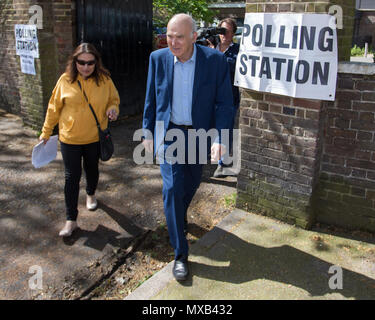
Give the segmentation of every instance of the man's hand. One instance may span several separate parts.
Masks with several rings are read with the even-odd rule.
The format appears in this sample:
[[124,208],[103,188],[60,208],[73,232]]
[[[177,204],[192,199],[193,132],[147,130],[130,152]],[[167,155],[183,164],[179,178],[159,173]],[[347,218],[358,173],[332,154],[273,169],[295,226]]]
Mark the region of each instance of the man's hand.
[[224,145],[218,143],[214,143],[211,148],[211,161],[219,161],[224,154],[226,153],[226,149]]
[[153,151],[153,140],[151,139],[144,139],[142,142],[142,143],[145,148],[146,152],[152,153]]

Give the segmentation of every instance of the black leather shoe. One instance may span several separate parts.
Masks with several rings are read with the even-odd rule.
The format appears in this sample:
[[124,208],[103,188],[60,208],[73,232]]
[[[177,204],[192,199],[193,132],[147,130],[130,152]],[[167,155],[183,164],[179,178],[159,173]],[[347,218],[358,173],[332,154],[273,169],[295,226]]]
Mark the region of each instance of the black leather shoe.
[[189,272],[188,267],[188,261],[187,257],[181,257],[175,261],[173,269],[173,275],[177,281],[185,281],[187,278]]

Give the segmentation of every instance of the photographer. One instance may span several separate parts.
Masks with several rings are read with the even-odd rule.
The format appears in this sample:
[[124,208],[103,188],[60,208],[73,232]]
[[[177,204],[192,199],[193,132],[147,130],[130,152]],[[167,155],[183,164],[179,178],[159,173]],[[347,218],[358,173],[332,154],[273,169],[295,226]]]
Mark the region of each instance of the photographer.
[[[237,29],[236,23],[232,18],[227,18],[220,21],[218,27],[221,28],[225,28],[226,30],[225,34],[219,34],[220,41],[215,48],[213,44],[209,40],[209,47],[213,48],[220,51],[224,54],[226,58],[229,65],[232,84],[232,88],[234,104],[234,112],[232,122],[232,129],[234,128],[236,117],[237,111],[239,106],[240,100],[239,88],[233,85],[234,81],[236,63],[237,57],[239,50],[239,44],[233,42],[233,37]],[[218,165],[217,169],[215,170],[214,177],[223,177],[225,176],[223,167],[229,167],[223,163],[222,159],[220,159]],[[233,145],[232,141],[233,139],[233,130],[231,130],[230,133],[230,138],[231,142],[230,151],[232,151]]]

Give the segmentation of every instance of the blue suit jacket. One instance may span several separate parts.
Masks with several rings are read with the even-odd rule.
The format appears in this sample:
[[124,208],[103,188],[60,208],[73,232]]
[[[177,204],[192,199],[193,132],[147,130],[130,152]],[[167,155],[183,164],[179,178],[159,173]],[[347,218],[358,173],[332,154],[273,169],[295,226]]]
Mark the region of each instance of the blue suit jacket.
[[[220,135],[220,130],[230,128],[234,110],[233,102],[232,87],[230,76],[229,67],[225,57],[222,53],[216,50],[202,46],[196,44],[196,61],[194,81],[192,101],[192,125],[196,130],[203,129],[207,131],[212,128],[216,128]],[[154,140],[155,152],[162,142],[164,138],[169,125],[172,105],[173,89],[174,56],[168,48],[153,51],[150,56],[149,63],[146,97],[145,101],[143,121],[143,129],[147,129],[153,134]],[[152,137],[145,132],[145,138],[149,139]]]

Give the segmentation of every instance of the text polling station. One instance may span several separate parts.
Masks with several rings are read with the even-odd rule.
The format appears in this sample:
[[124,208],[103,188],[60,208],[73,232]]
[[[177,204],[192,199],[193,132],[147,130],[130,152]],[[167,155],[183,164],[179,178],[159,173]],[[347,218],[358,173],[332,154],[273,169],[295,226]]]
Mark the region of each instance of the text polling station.
[[243,32],[236,66],[235,85],[256,91],[267,92],[294,97],[334,101],[335,97],[337,70],[337,34],[335,24],[335,17],[327,14],[295,14],[247,13],[245,17]]

